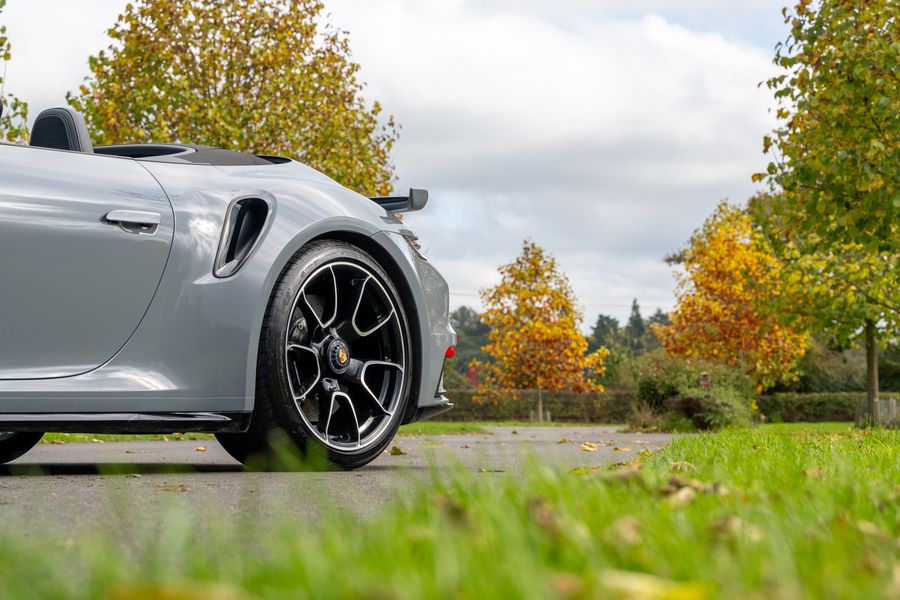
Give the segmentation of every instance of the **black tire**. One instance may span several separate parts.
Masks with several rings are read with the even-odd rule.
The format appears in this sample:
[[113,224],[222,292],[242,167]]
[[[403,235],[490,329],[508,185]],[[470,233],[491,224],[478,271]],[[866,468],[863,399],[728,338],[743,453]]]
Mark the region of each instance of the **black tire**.
[[[259,341],[255,405],[249,429],[244,433],[222,433],[215,436],[232,457],[251,468],[265,470],[297,470],[335,467],[350,470],[364,466],[380,455],[396,435],[409,401],[412,372],[411,338],[406,314],[399,293],[386,272],[369,254],[349,243],[332,240],[322,240],[308,244],[289,261],[275,286],[267,307]],[[355,450],[335,448],[328,445],[328,425],[325,426],[325,443],[310,421],[301,416],[301,409],[296,402],[286,358],[286,341],[290,328],[296,327],[296,319],[291,323],[301,288],[324,268],[339,263],[352,263],[374,275],[393,304],[402,338],[404,367],[396,377],[402,379],[393,413],[372,435],[363,449]],[[332,269],[335,285],[335,316],[338,312],[338,280]],[[357,432],[357,444],[361,444],[360,426],[354,409]]]
[[39,442],[44,433],[26,432],[18,433],[0,433],[0,464],[11,462],[22,456],[30,450]]

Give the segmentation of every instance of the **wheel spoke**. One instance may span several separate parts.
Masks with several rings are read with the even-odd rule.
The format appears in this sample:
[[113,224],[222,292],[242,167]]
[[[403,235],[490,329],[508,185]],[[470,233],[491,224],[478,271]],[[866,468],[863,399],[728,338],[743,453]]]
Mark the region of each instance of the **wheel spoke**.
[[351,319],[351,327],[358,337],[367,337],[389,322],[394,313],[394,309],[392,305],[389,312],[386,316],[377,318],[375,326],[366,330],[362,330],[357,323],[357,316],[365,293],[366,287],[370,281],[374,281],[372,277],[368,276],[361,286],[359,296],[356,302],[354,310]]
[[[322,375],[318,352],[314,348],[296,344],[289,344],[287,347],[288,352],[295,351],[301,351],[311,354],[316,367],[316,376],[312,383],[305,387],[305,390],[299,394],[293,388],[293,383],[289,377],[289,383],[295,401],[303,400],[315,387],[321,379]],[[302,385],[303,383],[296,361],[290,361],[290,365],[292,366],[299,385]]]
[[306,288],[304,287],[302,294],[305,303],[321,328],[324,329],[328,327],[334,322],[337,317],[338,311],[338,298],[337,279],[333,268],[329,266],[327,270],[331,275],[334,298],[333,303],[333,311],[330,317],[327,321],[323,320],[325,315],[323,306],[323,315],[320,317],[311,303],[310,303],[306,293]]
[[328,439],[330,434],[329,433],[332,417],[335,411],[335,397],[338,392],[333,392],[330,398],[328,414],[326,421],[324,432],[325,438]]
[[356,442],[356,447],[359,447],[361,443],[361,431],[359,421],[352,401],[350,397],[347,393],[340,391],[336,391],[332,393],[330,402],[328,419],[326,423],[325,432],[326,439],[331,437],[330,428],[332,417],[335,412],[340,411],[342,405],[341,400],[345,401],[353,420]]
[[367,370],[371,367],[376,367],[393,368],[399,370],[402,379],[404,371],[403,367],[396,363],[384,361],[371,360],[364,363],[358,375],[359,382],[371,398],[374,404],[384,416],[392,416],[393,412],[386,409],[382,404],[378,396],[374,393],[365,380]]

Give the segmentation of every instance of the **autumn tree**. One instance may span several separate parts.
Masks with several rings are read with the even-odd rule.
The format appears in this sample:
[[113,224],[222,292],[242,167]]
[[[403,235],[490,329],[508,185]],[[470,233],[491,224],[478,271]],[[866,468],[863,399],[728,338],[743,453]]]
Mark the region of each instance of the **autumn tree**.
[[794,377],[796,364],[806,350],[809,336],[795,323],[771,309],[780,304],[772,301],[781,295],[781,264],[771,252],[763,236],[755,230],[751,219],[746,212],[723,202],[693,236],[685,250],[679,254],[682,269],[677,272],[677,306],[670,316],[671,325],[655,325],[654,330],[669,355],[714,361],[742,369],[760,390]]
[[782,71],[767,82],[777,101],[778,127],[763,142],[764,150],[774,156],[765,173],[754,174],[754,180],[768,180],[772,193],[761,201],[758,212],[780,258],[789,267],[788,278],[806,291],[807,308],[819,327],[841,339],[866,340],[869,414],[878,419],[877,347],[879,338],[886,341],[900,332],[900,193],[900,29],[894,0],[849,1],[845,0],[798,1],[793,9],[783,11],[791,33],[776,49],[775,63]]
[[604,373],[603,362],[609,352],[603,347],[588,355],[588,342],[578,328],[581,318],[570,283],[560,270],[556,260],[532,241],[524,241],[522,252],[513,262],[499,268],[500,282],[494,287],[481,292],[485,309],[481,318],[490,329],[489,342],[483,349],[489,359],[483,362],[473,360],[473,366],[482,375],[476,398],[489,399],[497,395],[509,393],[516,397],[519,390],[538,390],[538,414],[542,418],[543,408],[540,402],[542,391],[602,392],[603,388],[595,379]]
[[347,34],[326,24],[320,0],[139,0],[131,2],[108,33],[114,44],[89,60],[90,74],[77,94],[69,94],[69,103],[84,114],[95,141],[100,144],[148,142],[188,142],[262,154],[273,154],[294,157],[353,189],[370,195],[390,193],[394,181],[390,153],[399,133],[392,116],[383,120],[379,103],[368,104],[362,95],[363,85],[358,79],[359,64],[352,62]]
[[[27,127],[28,108],[27,103],[21,101],[11,93],[6,93],[5,82],[6,65],[11,58],[11,45],[7,37],[5,24],[0,23],[0,60],[2,60],[2,68],[0,68],[0,114],[0,140],[16,143],[21,142],[27,142],[29,135]],[[0,0],[0,12],[1,14],[7,0]]]

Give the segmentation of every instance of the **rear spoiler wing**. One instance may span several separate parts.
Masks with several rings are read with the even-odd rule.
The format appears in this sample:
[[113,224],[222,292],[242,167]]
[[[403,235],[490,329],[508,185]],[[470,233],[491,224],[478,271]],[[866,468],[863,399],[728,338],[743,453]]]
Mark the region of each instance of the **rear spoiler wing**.
[[378,204],[386,210],[395,213],[409,212],[421,210],[425,207],[428,201],[428,191],[423,189],[414,189],[410,188],[408,196],[376,197],[370,199]]

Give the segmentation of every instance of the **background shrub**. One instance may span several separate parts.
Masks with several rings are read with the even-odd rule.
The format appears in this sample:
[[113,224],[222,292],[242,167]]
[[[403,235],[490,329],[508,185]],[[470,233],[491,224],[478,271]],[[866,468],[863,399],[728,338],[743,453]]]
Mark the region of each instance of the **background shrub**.
[[[815,422],[838,421],[855,421],[857,407],[866,404],[866,392],[836,392],[834,393],[814,393],[810,394],[782,393],[760,396],[757,400],[760,413],[770,421],[777,422]],[[892,393],[881,393],[882,400],[893,398],[900,400],[900,394]]]
[[[634,393],[630,390],[607,389],[604,393],[586,394],[567,392],[554,393],[542,392],[542,399],[544,410],[549,413],[553,421],[589,423],[623,423],[627,421],[634,407]],[[537,390],[528,390],[519,392],[519,398],[515,399],[512,394],[501,396],[492,401],[477,402],[473,400],[474,390],[469,388],[447,390],[447,395],[455,405],[453,410],[439,417],[443,420],[454,421],[502,420],[513,421],[526,421],[536,415],[537,399]]]

